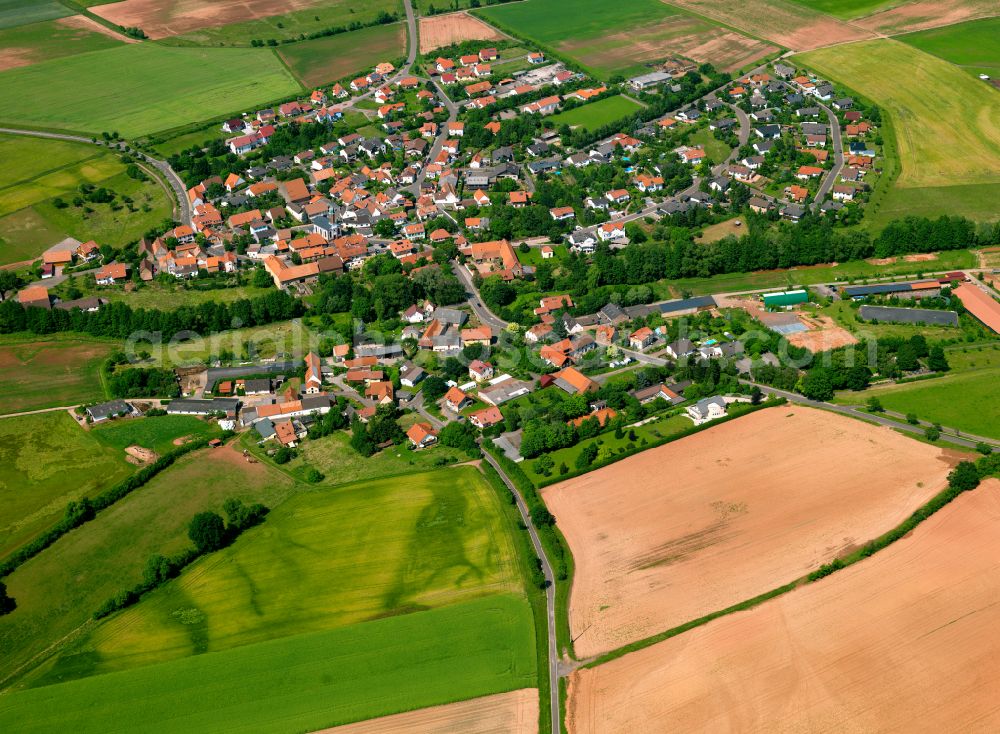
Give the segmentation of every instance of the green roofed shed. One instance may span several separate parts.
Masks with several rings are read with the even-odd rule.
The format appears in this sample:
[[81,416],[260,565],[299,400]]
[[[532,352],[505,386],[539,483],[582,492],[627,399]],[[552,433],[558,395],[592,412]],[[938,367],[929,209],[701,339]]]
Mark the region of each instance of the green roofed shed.
[[798,290],[788,291],[773,293],[765,293],[763,296],[764,305],[768,307],[783,307],[808,302],[808,295],[807,290]]

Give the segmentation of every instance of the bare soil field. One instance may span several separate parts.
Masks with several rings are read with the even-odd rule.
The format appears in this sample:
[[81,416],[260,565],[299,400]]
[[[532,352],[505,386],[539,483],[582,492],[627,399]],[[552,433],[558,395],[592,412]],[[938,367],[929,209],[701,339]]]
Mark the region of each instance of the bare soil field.
[[736,71],[780,49],[777,47],[732,31],[722,31],[716,37],[707,37],[703,34],[699,34],[685,43],[679,46],[681,55],[699,63],[710,62],[722,71]]
[[324,730],[316,734],[537,734],[539,709],[537,689],[523,689],[445,705],[422,709]]
[[73,15],[58,19],[55,23],[73,29],[98,33],[122,42],[129,43],[139,43],[139,40],[117,33],[111,29],[84,15]]
[[126,460],[130,463],[137,465],[144,465],[154,462],[159,456],[151,450],[136,445],[132,445],[125,448],[125,452],[127,456]]
[[705,16],[792,50],[807,50],[848,41],[873,38],[872,33],[806,7],[782,0],[672,0],[672,4]]
[[419,18],[419,50],[422,55],[436,49],[471,40],[499,40],[506,36],[483,21],[464,12],[460,12]]
[[894,35],[950,25],[970,20],[998,15],[998,6],[996,0],[916,0],[852,21],[857,25],[878,34]]
[[786,338],[789,343],[806,349],[815,354],[844,346],[855,344],[859,341],[852,333],[837,324],[832,318],[825,316],[810,317],[800,313],[798,317],[803,324],[809,327],[808,331],[787,334]]
[[544,489],[543,497],[571,546],[576,567],[568,612],[576,653],[582,658],[605,652],[674,627],[788,583],[891,528],[944,487],[954,456],[890,430],[824,411],[797,406],[784,406],[760,411]]
[[153,40],[189,32],[206,27],[213,27],[254,20],[310,8],[321,4],[319,0],[285,0],[277,4],[269,0],[124,0],[89,8],[96,14],[116,24],[128,27],[139,27]]
[[821,581],[602,665],[573,673],[569,686],[568,723],[569,732],[711,731],[822,732],[826,733],[942,731],[985,732],[1000,729],[1000,710],[995,693],[1000,684],[1000,481],[989,480],[936,513],[908,536],[870,558]]

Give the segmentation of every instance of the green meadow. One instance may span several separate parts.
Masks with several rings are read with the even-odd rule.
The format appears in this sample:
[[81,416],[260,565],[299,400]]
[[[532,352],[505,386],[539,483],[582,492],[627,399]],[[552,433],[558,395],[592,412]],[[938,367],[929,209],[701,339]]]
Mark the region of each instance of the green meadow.
[[892,6],[896,4],[895,0],[792,0],[792,2],[817,11],[845,19],[858,18]]
[[[308,468],[315,468],[325,475],[324,484],[335,484],[386,477],[430,470],[440,463],[455,463],[469,459],[462,452],[440,445],[424,451],[413,451],[404,446],[391,446],[370,457],[363,457],[351,448],[347,432],[337,432],[323,438],[306,442],[301,445],[297,456],[288,463],[278,468],[300,478]],[[254,443],[255,433],[248,433],[243,444],[265,461],[270,461]]]
[[82,132],[91,134],[114,130],[127,138],[186,125],[204,119],[250,109],[299,92],[301,87],[271,50],[243,48],[172,48],[148,42],[52,60],[0,73],[0,86],[5,92],[5,106],[0,116],[6,124]]
[[12,337],[0,343],[0,366],[3,370],[4,379],[0,389],[0,415],[60,406],[70,406],[103,400],[105,395],[100,374],[100,366],[113,349],[113,342],[78,337],[28,340]]
[[64,411],[0,419],[0,559],[4,557],[56,522],[63,515],[67,503],[85,496],[92,496],[130,474],[134,468],[126,462],[124,452],[99,441],[94,432],[85,431]]
[[548,120],[557,126],[566,124],[572,127],[581,127],[587,130],[595,130],[630,116],[639,111],[642,107],[627,97],[616,95],[577,107],[571,110],[555,115]]
[[[93,239],[103,244],[119,246],[138,239],[148,230],[172,215],[173,201],[161,183],[149,176],[144,182],[128,177],[125,165],[114,153],[90,144],[13,135],[0,135],[0,159],[6,163],[8,176],[0,186],[0,264],[32,259],[68,234],[84,241]],[[122,205],[90,203],[85,207],[71,203],[83,183],[107,188],[115,192],[119,201],[126,196],[132,199],[134,212]],[[58,197],[67,206],[56,206]]]
[[883,388],[871,389],[855,396],[864,398],[877,397],[885,408],[902,413],[914,413],[920,418],[988,438],[1000,439],[1000,404],[996,397],[996,387],[1000,374],[1000,366],[958,372],[943,377]]
[[281,58],[306,87],[315,87],[359,74],[382,61],[394,61],[404,56],[406,52],[405,26],[400,23],[376,26],[346,33],[280,46],[277,52]]
[[512,539],[505,525],[498,497],[475,468],[462,467],[300,493],[270,513],[264,524],[239,539],[234,545],[200,560],[175,581],[154,592],[137,605],[110,618],[62,655],[43,679],[48,682],[108,672],[310,632],[315,632],[448,605],[491,594],[521,592],[521,576]]
[[934,29],[899,36],[898,40],[954,64],[975,75],[983,73],[995,78],[1000,76],[1000,17],[993,17],[956,24]]
[[69,8],[58,0],[0,0],[0,29],[16,27],[63,17],[74,14]]
[[531,609],[524,599],[508,595],[495,595],[439,609],[370,621],[365,623],[176,660],[149,667],[18,692],[0,697],[0,729],[30,734],[70,729],[80,734],[142,731],[151,734],[199,731],[252,733],[315,731],[321,728],[535,685],[536,675]]
[[16,55],[18,64],[31,64],[56,58],[122,46],[125,42],[105,33],[82,27],[73,27],[57,20],[52,20],[11,27],[4,27],[0,19],[0,48]]
[[[84,525],[66,535],[5,578],[10,593],[17,601],[17,610],[0,618],[0,685],[5,686],[45,662],[48,657],[57,654],[102,603],[115,594],[140,582],[147,559],[154,554],[173,555],[191,546],[186,527],[193,516],[202,511],[221,512],[224,501],[231,496],[276,507],[296,490],[293,481],[261,464],[249,464],[230,448],[200,450],[187,455],[142,487],[123,498]],[[114,458],[119,451],[110,447],[102,449]],[[96,477],[109,474],[93,466]],[[99,451],[101,443],[88,436]]]
[[135,445],[151,450],[160,455],[166,454],[177,447],[178,443],[188,440],[213,438],[222,435],[217,423],[207,421],[195,416],[171,415],[150,417],[108,421],[91,427],[90,434],[102,444],[122,451],[127,447]]
[[875,101],[890,115],[898,149],[900,172],[894,184],[897,188],[918,188],[974,184],[993,186],[1000,183],[1000,91],[986,85],[950,63],[898,40],[882,39],[825,48],[794,56],[797,62],[845,85],[867,99]]

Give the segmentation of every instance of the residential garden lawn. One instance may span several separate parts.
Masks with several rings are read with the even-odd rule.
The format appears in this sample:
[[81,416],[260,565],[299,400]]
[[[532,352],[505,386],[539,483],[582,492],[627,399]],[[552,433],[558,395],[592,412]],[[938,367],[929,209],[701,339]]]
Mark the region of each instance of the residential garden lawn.
[[128,669],[185,657],[422,611],[495,594],[522,594],[520,563],[496,492],[473,466],[408,475],[406,481],[386,479],[300,493],[272,512],[260,527],[247,533],[231,546],[201,559],[173,582],[150,594],[137,605],[113,616],[69,648],[34,685]]
[[572,127],[581,127],[588,131],[597,129],[630,116],[642,109],[640,105],[627,97],[617,95],[582,105],[574,109],[552,116],[548,121],[557,126],[566,124]]
[[896,0],[791,0],[796,3],[820,12],[846,19],[858,18],[896,4]]
[[83,734],[134,731],[173,733],[183,731],[245,732],[306,731],[535,685],[536,671],[531,610],[525,599],[507,595],[496,595],[439,609],[367,622],[340,629],[325,631],[167,662],[159,665],[16,693],[0,698],[0,727],[10,731],[45,732],[70,728]]
[[217,139],[224,139],[230,136],[221,129],[221,122],[216,121],[205,125],[196,126],[193,130],[180,131],[175,135],[162,140],[155,136],[152,141],[152,146],[157,155],[163,158],[167,158],[194,147],[204,147],[209,143]]
[[38,257],[48,247],[59,242],[66,237],[65,233],[56,228],[44,219],[30,207],[0,218],[0,265],[28,262]]
[[972,267],[976,265],[976,256],[969,250],[938,251],[936,260],[921,262],[907,262],[903,260],[884,265],[876,265],[866,261],[853,261],[832,265],[805,266],[783,270],[761,271],[746,273],[730,273],[702,278],[685,278],[660,281],[651,285],[658,299],[680,298],[683,293],[699,295],[816,284],[839,281],[846,283],[882,277],[916,278],[918,274]]
[[[78,275],[49,291],[53,294],[65,298],[69,287],[77,288],[85,296],[95,295],[113,302],[123,302],[134,308],[170,310],[184,306],[195,306],[208,302],[228,303],[236,300],[259,297],[269,292],[270,288],[260,288],[250,285],[239,285],[235,276],[218,275],[203,279],[181,281],[171,277],[142,284],[134,290],[126,291],[124,286],[97,286],[92,274]],[[232,283],[232,287],[200,288],[217,279],[224,283]]]
[[73,11],[57,0],[0,0],[0,29],[9,28],[31,24],[72,15]]
[[892,117],[900,163],[900,173],[894,184],[901,188],[1000,183],[1000,91],[983,84],[948,62],[896,40],[883,40],[840,45],[796,56],[796,61],[846,85],[868,99],[876,101]]
[[[165,38],[162,42],[169,45],[230,46],[250,46],[252,40],[274,40],[294,39],[333,27],[344,27],[351,23],[367,24],[373,22],[382,12],[403,14],[400,0],[324,0],[305,9],[227,25],[206,27]],[[280,3],[275,9],[281,9]]]
[[100,442],[93,433],[83,430],[64,410],[47,413],[0,420],[0,559],[4,557],[53,524],[62,516],[69,501],[94,494],[129,475],[133,469],[125,460],[125,452]]
[[149,449],[161,456],[176,448],[178,444],[186,440],[214,438],[221,435],[221,430],[216,422],[209,422],[195,416],[172,415],[113,420],[93,426],[89,433],[101,443],[109,447],[122,451],[127,447],[134,445]]
[[743,225],[743,217],[736,217],[706,227],[696,238],[699,242],[708,243],[717,241],[731,235],[738,237],[745,233],[746,229]]
[[882,323],[874,323],[857,320],[858,304],[841,300],[824,307],[815,307],[805,306],[804,310],[810,314],[828,316],[856,335],[866,334],[878,337],[896,337],[909,338],[919,334],[930,340],[961,339],[965,332],[959,327]]
[[[93,133],[116,131],[127,138],[169,129],[209,118],[234,113],[300,92],[301,88],[271,49],[194,48],[173,48],[151,43],[141,43],[49,61],[0,73],[0,85],[5,91],[3,123]],[[233,73],[218,73],[225,68]]]
[[[538,459],[526,459],[520,466],[531,481],[537,486],[557,480],[559,476],[559,467],[564,463],[570,472],[578,471],[575,462],[585,446],[594,442],[600,447],[598,457],[595,463],[602,462],[608,457],[616,453],[624,452],[629,444],[639,447],[648,444],[654,444],[661,441],[665,438],[691,428],[694,423],[682,413],[668,417],[661,417],[657,420],[635,428],[625,428],[622,438],[615,438],[614,431],[610,431],[580,442],[574,446],[548,453],[556,464],[549,478],[535,471],[534,463]],[[629,431],[635,431],[636,441],[629,439]]]
[[224,501],[230,497],[261,502],[274,509],[296,489],[292,480],[262,464],[250,464],[229,446],[190,453],[147,483],[97,515],[95,519],[66,535],[4,579],[18,604],[16,611],[0,618],[0,647],[6,652],[0,662],[0,685],[7,685],[15,672],[20,676],[60,652],[60,646],[71,641],[65,637],[86,622],[101,604],[117,593],[138,583],[148,558],[155,553],[170,556],[192,546],[187,534],[187,525],[195,514],[205,511],[221,512]]
[[726,160],[731,151],[730,147],[715,137],[712,131],[705,127],[692,134],[689,140],[689,144],[695,146],[701,146],[705,151],[710,160],[714,163],[720,163]]
[[[239,359],[245,355],[254,359],[267,359],[281,355],[302,357],[310,351],[318,351],[322,335],[305,327],[299,318],[289,321],[260,326],[199,335],[189,340],[176,343],[154,344],[138,340],[134,345],[136,352],[143,350],[151,353],[149,363],[167,367],[204,365],[227,349]],[[246,345],[253,345],[254,351],[250,353]]]
[[[525,265],[530,265],[536,267],[546,260],[541,257],[541,247],[531,247],[528,253],[524,253],[519,248],[517,252],[519,261]],[[554,256],[550,261],[557,264],[568,256],[568,249],[566,245],[553,243],[549,245],[554,250]]]
[[406,38],[404,24],[397,23],[367,28],[322,38],[280,46],[277,53],[292,72],[306,87],[313,87],[333,82],[357,74],[382,61],[396,60],[406,54]]
[[975,75],[984,73],[992,77],[1000,76],[1000,45],[997,41],[1000,36],[1000,17],[992,17],[899,36],[898,40],[950,62]]
[[0,341],[0,368],[4,376],[0,390],[0,414],[14,413],[51,407],[75,405],[104,400],[105,394],[100,374],[101,365],[114,348],[114,343],[84,337],[50,338],[36,336],[31,339],[12,337]]
[[69,25],[80,20],[82,15],[67,21],[53,20],[12,27],[4,27],[0,19],[0,49],[4,49],[6,62],[2,68],[28,65],[38,62],[92,51],[96,51],[123,45],[125,42],[108,34],[93,30],[83,25]]
[[[307,468],[315,468],[325,476],[324,484],[342,484],[362,480],[374,480],[380,478],[406,475],[416,472],[429,470],[437,466],[469,460],[463,452],[439,445],[428,449],[417,451],[409,449],[407,445],[391,446],[370,457],[363,457],[350,446],[350,439],[347,432],[338,432],[319,439],[306,441],[299,445],[297,457],[277,468],[301,478]],[[265,449],[274,448],[273,444],[256,445],[257,434],[250,431],[243,440],[243,445],[264,461],[272,462],[265,454]]]
[[594,75],[605,79],[618,74],[627,76],[648,72],[648,64],[674,55],[688,56],[698,62],[712,62],[717,68],[730,70],[739,68],[774,51],[776,47],[749,38],[700,16],[693,15],[657,0],[633,0],[626,4],[614,4],[593,0],[526,0],[523,2],[483,7],[472,12],[500,28],[554,50],[578,62]]
[[862,405],[869,397],[876,397],[886,409],[906,414],[914,412],[919,418],[988,438],[1000,439],[1000,403],[996,396],[996,386],[1000,376],[1000,366],[960,371],[937,378],[897,385],[872,387],[862,393],[842,394],[836,401]]

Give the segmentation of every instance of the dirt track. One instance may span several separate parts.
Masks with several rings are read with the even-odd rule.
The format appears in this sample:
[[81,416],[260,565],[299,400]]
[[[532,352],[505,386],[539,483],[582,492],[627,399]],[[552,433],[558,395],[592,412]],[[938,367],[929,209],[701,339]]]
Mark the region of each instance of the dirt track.
[[859,733],[864,732],[988,732],[1000,730],[1000,580],[1000,481],[990,480],[938,512],[905,538],[856,565],[750,610],[727,617],[593,669],[579,670],[571,677],[568,710],[569,729],[573,734],[662,731]]
[[538,689],[522,689],[514,691],[436,707],[428,708],[324,730],[316,734],[535,734],[538,730]]
[[790,582],[894,526],[943,487],[954,458],[933,447],[912,440],[893,431],[820,410],[785,405],[749,415],[543,490],[543,496],[573,550],[576,568],[570,600],[570,624],[578,658],[589,657],[653,635]]

